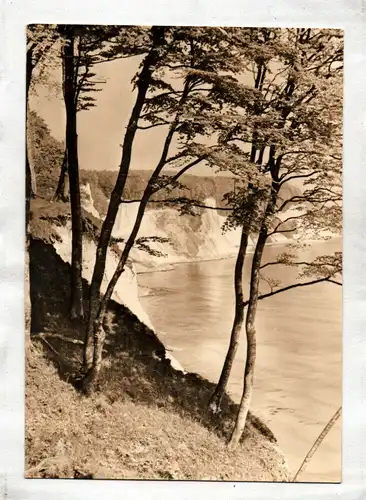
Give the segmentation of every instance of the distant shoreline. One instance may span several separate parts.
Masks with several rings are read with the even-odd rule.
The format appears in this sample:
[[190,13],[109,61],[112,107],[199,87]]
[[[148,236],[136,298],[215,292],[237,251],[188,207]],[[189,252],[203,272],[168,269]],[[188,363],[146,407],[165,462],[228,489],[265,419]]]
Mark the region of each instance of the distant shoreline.
[[[143,274],[159,272],[167,272],[173,270],[176,266],[180,265],[197,263],[206,262],[226,260],[231,259],[236,257],[237,254],[234,250],[232,253],[225,255],[215,257],[201,258],[193,258],[185,260],[174,261],[158,264],[155,268],[151,269],[141,270],[136,270],[136,275]],[[304,240],[302,243],[305,244],[319,244],[328,242],[331,240],[342,239],[342,235],[336,235],[324,240],[318,239],[311,240],[311,239]],[[266,244],[267,247],[284,246],[290,245],[297,242],[294,240],[290,240],[287,242],[275,242]],[[247,254],[252,255],[255,249],[255,245],[248,245]],[[134,262],[135,268],[137,269],[139,265],[144,266],[144,264],[139,264],[138,262]]]

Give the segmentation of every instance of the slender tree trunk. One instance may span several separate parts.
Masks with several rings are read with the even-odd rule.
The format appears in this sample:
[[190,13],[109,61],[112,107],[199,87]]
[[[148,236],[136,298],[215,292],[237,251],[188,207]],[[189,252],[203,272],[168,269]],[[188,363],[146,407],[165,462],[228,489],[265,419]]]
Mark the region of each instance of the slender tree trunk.
[[[254,373],[256,358],[256,332],[255,323],[257,306],[259,291],[260,271],[261,261],[268,234],[267,221],[273,214],[275,210],[279,190],[281,186],[279,176],[282,159],[281,155],[275,160],[276,146],[272,144],[269,150],[269,154],[268,167],[271,173],[272,181],[270,200],[267,206],[255,250],[252,266],[250,289],[250,294],[246,320],[247,353],[244,374],[244,380],[242,396],[234,428],[229,441],[229,447],[232,449],[238,445],[244,430],[251,401],[253,390]],[[258,72],[255,87],[261,90],[263,85],[266,69],[263,67],[263,72],[260,76]],[[255,161],[256,148],[252,146],[251,157],[251,161]],[[287,91],[288,96],[291,97],[294,90],[294,84]],[[282,114],[283,119],[286,120],[289,111],[283,109]],[[258,163],[263,160],[263,151],[260,152]]]
[[25,237],[25,342],[26,354],[30,347],[30,339],[31,317],[31,310],[30,287],[30,271],[29,248],[29,232],[30,210],[30,202],[32,194],[31,177],[31,173],[28,159],[28,155],[27,151],[28,147],[26,142],[25,148],[26,162],[26,204],[25,208],[26,212]]
[[67,198],[66,189],[66,175],[68,171],[67,164],[67,149],[65,149],[64,156],[62,164],[59,178],[58,185],[53,198],[53,201],[61,201],[66,202],[68,197]]
[[234,429],[229,442],[229,447],[233,449],[237,446],[244,430],[253,392],[253,381],[256,356],[256,338],[255,321],[259,289],[260,273],[260,269],[261,261],[267,237],[267,229],[263,229],[260,233],[256,246],[252,266],[250,289],[250,295],[246,319],[246,327],[247,349],[244,377],[244,383],[242,397],[239,408]]
[[265,246],[268,236],[268,220],[273,214],[275,210],[280,185],[278,176],[282,158],[274,159],[275,150],[271,149],[270,155],[272,182],[270,199],[266,208],[260,230],[253,258],[251,273],[249,300],[246,318],[246,329],[247,349],[242,396],[234,428],[229,441],[229,446],[232,450],[238,445],[244,430],[251,401],[253,391],[254,373],[256,358],[256,348],[257,344],[255,323],[259,291],[260,273],[261,262]]
[[[27,138],[26,139],[27,143],[26,144],[26,199],[29,204],[30,199],[37,197],[37,187],[36,176],[33,163],[29,158],[29,135],[27,129],[26,134]],[[28,123],[27,126],[28,129]]]
[[248,241],[248,230],[243,224],[239,249],[236,261],[234,278],[235,298],[235,314],[231,334],[229,347],[227,353],[219,381],[209,403],[210,409],[215,413],[219,412],[220,405],[229,380],[232,367],[236,354],[239,343],[239,339],[244,319],[244,308],[245,310],[243,291],[243,271]]
[[133,228],[123,250],[120,260],[103,297],[100,301],[98,310],[94,320],[93,329],[93,342],[94,346],[92,364],[82,382],[82,388],[87,394],[92,392],[98,377],[102,363],[102,354],[105,337],[105,333],[103,325],[104,319],[110,298],[117,282],[124,270],[131,250],[133,246],[142,222],[144,213],[148,204],[149,199],[152,193],[149,184],[145,191],[141,201]]
[[100,301],[101,289],[106,263],[107,251],[113,228],[120,204],[128,174],[131,160],[132,148],[137,128],[140,115],[145,102],[146,95],[152,80],[152,75],[155,66],[159,58],[159,48],[164,42],[164,27],[154,27],[152,29],[153,42],[152,47],[145,59],[143,65],[137,84],[138,91],[135,104],[132,111],[127,128],[123,144],[121,162],[118,176],[111,197],[106,217],[103,223],[96,253],[96,260],[90,287],[89,304],[89,315],[84,344],[84,369],[86,372],[92,368],[94,356],[93,351],[94,325],[100,307]]
[[293,479],[292,482],[296,482],[301,474],[304,470],[306,466],[310,461],[322,442],[341,415],[342,407],[340,407],[337,411],[332,417],[327,424],[320,434],[307,454],[305,458]]
[[[244,319],[244,308],[245,310],[243,295],[243,270],[248,240],[248,231],[243,225],[240,244],[235,269],[235,275],[234,279],[235,289],[235,315],[230,339],[230,343],[218,384],[210,400],[209,405],[210,409],[214,412],[218,412],[222,399],[224,393],[227,386],[231,371],[238,347],[239,339]],[[255,84],[255,89],[261,89],[266,72],[266,68],[263,64],[259,64]],[[254,130],[250,157],[250,161],[254,163],[256,159],[257,149],[258,151],[257,142],[258,135],[256,130]],[[258,162],[262,162],[265,147],[261,146]]]
[[150,178],[143,194],[133,228],[123,250],[122,255],[104,296],[100,302],[99,310],[94,319],[93,330],[94,348],[92,366],[88,371],[82,383],[83,390],[88,393],[92,391],[98,377],[101,368],[102,360],[102,353],[105,336],[103,325],[105,315],[108,304],[118,280],[123,272],[131,250],[134,244],[142,222],[144,214],[151,196],[155,193],[154,185],[165,165],[171,143],[182,112],[182,106],[188,95],[190,82],[189,77],[186,81],[176,116],[171,125],[165,141],[161,157],[153,173]]
[[[258,132],[255,126],[253,132],[252,143],[250,156],[250,160],[253,164],[256,160],[256,156],[258,149],[260,149],[260,155],[257,161],[258,164],[261,164],[263,155],[264,147],[259,148],[259,146],[257,143],[258,139]],[[263,62],[258,64],[257,74],[256,75],[254,87],[255,89],[262,90],[265,77],[267,69]],[[255,108],[255,114],[258,115],[260,114],[260,110]]]
[[63,54],[64,55],[65,79],[64,83],[65,93],[64,97],[66,110],[66,141],[71,209],[72,229],[72,248],[71,271],[71,302],[70,315],[72,319],[83,319],[84,315],[82,273],[82,232],[83,234],[81,207],[79,177],[78,154],[77,121],[77,115],[75,95],[75,68],[74,59],[75,41],[74,28],[70,26],[65,27],[66,35],[66,41]]
[[32,197],[32,175],[29,162],[28,155],[28,148],[27,143],[25,147],[26,167],[26,174],[25,179],[26,183],[25,188],[25,197],[26,205],[25,203],[26,217],[26,231],[28,231],[28,227],[30,210],[30,201]]
[[265,146],[261,146],[259,153],[258,160],[257,158],[257,163],[260,167],[262,165],[263,161],[263,157],[265,149]]
[[26,234],[25,263],[25,348],[27,353],[30,347],[31,343],[30,337],[31,323],[31,309],[30,286],[30,260],[29,253],[30,239],[28,234]]
[[30,202],[32,195],[32,179],[27,150],[28,148],[26,143],[25,151],[26,157],[26,204],[25,208],[26,212],[25,237],[25,343],[26,353],[28,352],[31,344],[30,338],[31,320],[31,309],[30,286],[30,262],[29,253],[30,239],[29,232],[30,210]]

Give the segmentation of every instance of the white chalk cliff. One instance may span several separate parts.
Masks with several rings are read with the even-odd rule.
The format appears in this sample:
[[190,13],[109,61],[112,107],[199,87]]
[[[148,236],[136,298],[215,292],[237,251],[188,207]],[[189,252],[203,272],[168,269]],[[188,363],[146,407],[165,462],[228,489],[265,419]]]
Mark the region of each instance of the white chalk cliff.
[[[135,270],[133,265],[129,264],[121,276],[116,285],[112,298],[116,302],[124,305],[144,324],[154,331],[154,328],[147,314],[142,307],[138,295],[138,287]],[[70,263],[71,257],[71,224],[69,223],[65,226],[54,226],[60,237],[60,241],[56,241],[54,244],[56,251],[63,261]],[[84,277],[90,284],[94,267],[96,254],[96,244],[87,237],[83,238],[83,268],[82,273]],[[110,249],[107,255],[106,267],[101,289],[104,294],[108,284],[112,277],[118,262],[118,256]],[[170,359],[171,364],[176,370],[184,371],[178,361],[166,351],[166,358]]]
[[[159,269],[169,264],[182,262],[207,260],[225,258],[236,254],[240,239],[240,228],[224,232],[222,228],[226,218],[212,209],[203,210],[200,215],[193,216],[189,215],[180,215],[176,209],[168,207],[154,209],[149,209],[145,212],[137,238],[144,238],[157,237],[167,239],[169,242],[147,241],[148,246],[158,254],[153,255],[135,246],[130,252],[130,256],[136,266],[138,272]],[[116,238],[127,239],[135,222],[139,204],[139,202],[121,205],[115,222],[112,235]],[[100,215],[95,208],[89,183],[81,188],[83,209],[100,219]],[[288,238],[280,233],[271,238],[271,243],[281,243],[288,242]],[[209,206],[215,206],[215,199],[207,198],[204,203]],[[250,236],[249,241],[249,250],[254,247],[255,242]],[[123,249],[123,242],[119,245]]]
[[101,217],[99,213],[96,209],[94,205],[94,201],[92,197],[91,188],[89,183],[85,184],[80,185],[80,192],[81,202],[84,209],[85,210],[92,215],[97,218],[100,219]]
[[[115,288],[112,298],[117,302],[123,304],[131,310],[145,325],[154,330],[150,320],[139,300],[139,293],[136,272],[152,271],[173,263],[224,258],[235,255],[239,244],[240,236],[240,229],[223,232],[222,227],[226,219],[214,210],[203,210],[201,214],[196,216],[186,215],[179,215],[178,211],[169,207],[147,210],[143,219],[138,238],[158,237],[168,239],[170,242],[149,242],[150,248],[164,255],[152,255],[134,246],[130,254],[130,262],[121,276]],[[126,239],[129,235],[135,221],[138,208],[138,202],[121,205],[112,233],[114,237]],[[90,283],[94,267],[96,252],[96,245],[89,237],[85,237],[83,251],[83,277]],[[64,261],[70,262],[71,250],[71,226],[69,222],[69,225],[56,228],[62,241],[54,243],[56,250]],[[114,251],[108,250],[105,273],[102,285],[102,293],[105,291],[118,263],[118,256]],[[101,219],[100,215],[95,208],[89,183],[81,187],[82,207],[95,217]],[[271,239],[271,243],[284,243],[289,241],[286,236],[279,234]],[[178,362],[167,352],[166,356],[171,359],[172,367],[184,371]],[[215,200],[207,199],[205,203],[210,206],[215,206]],[[249,238],[249,250],[254,247],[255,242]],[[123,243],[118,244],[123,248]]]
[[[222,233],[222,226],[225,219],[214,210],[206,210],[200,215],[195,216],[187,215],[181,215],[173,208],[165,207],[146,211],[137,237],[147,238],[155,236],[168,239],[169,242],[148,242],[151,249],[161,252],[165,256],[154,256],[135,247],[131,252],[131,258],[138,264],[140,269],[144,267],[153,268],[165,263],[183,262],[195,260],[202,260],[222,258],[234,254],[238,238],[235,231]],[[126,239],[130,233],[136,218],[138,203],[121,205],[114,228],[113,236]],[[205,201],[212,206],[215,201],[210,199]]]
[[[154,328],[147,314],[142,307],[139,298],[138,287],[135,266],[130,262],[121,276],[116,285],[112,298],[116,302],[124,305],[144,324],[154,331]],[[59,234],[59,240],[53,243],[55,249],[64,262],[70,263],[71,259],[71,221],[62,226],[54,226],[55,231]],[[83,241],[83,268],[82,273],[85,280],[90,283],[92,278],[96,255],[96,245],[88,236],[84,236]],[[105,293],[107,287],[117,266],[119,258],[113,250],[109,250],[107,254],[106,267],[101,289],[102,293]],[[82,205],[84,209],[95,217],[101,218],[94,206],[90,190],[90,186],[86,185],[81,190]],[[166,357],[170,360],[173,367],[178,370],[184,371],[178,361],[167,350]]]
[[[151,270],[171,263],[217,259],[224,258],[236,255],[240,240],[240,229],[238,228],[229,231],[223,232],[222,228],[226,218],[210,208],[204,211],[199,215],[194,216],[188,215],[181,215],[173,208],[165,207],[146,211],[142,223],[138,236],[146,238],[156,236],[169,239],[169,243],[152,242],[148,244],[151,249],[161,252],[165,256],[154,256],[135,247],[131,252],[131,257],[136,264],[138,271]],[[130,233],[136,218],[138,202],[121,205],[113,231],[113,236],[126,239]],[[271,238],[271,243],[281,243],[288,242],[288,238],[281,234],[277,234]],[[204,203],[210,207],[215,206],[215,199],[207,198]],[[250,236],[248,247],[249,251],[254,248],[255,242]]]

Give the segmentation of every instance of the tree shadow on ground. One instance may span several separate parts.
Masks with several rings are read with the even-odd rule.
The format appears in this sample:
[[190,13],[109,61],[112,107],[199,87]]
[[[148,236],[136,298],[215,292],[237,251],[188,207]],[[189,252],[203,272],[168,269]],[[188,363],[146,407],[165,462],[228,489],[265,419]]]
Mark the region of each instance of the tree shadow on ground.
[[[216,385],[194,373],[184,374],[174,369],[165,355],[165,348],[154,332],[142,323],[123,305],[110,301],[105,323],[106,337],[104,356],[104,366],[100,375],[97,391],[101,391],[112,403],[117,400],[131,400],[144,405],[163,407],[169,411],[173,411],[199,422],[225,439],[230,435],[238,407],[228,395],[224,395],[220,416],[214,415],[208,410],[208,403]],[[48,357],[56,366],[62,379],[72,383],[78,378],[82,364],[82,346],[85,329],[83,322],[69,320],[70,288],[70,266],[61,259],[52,245],[41,240],[32,238],[30,244],[30,287],[32,310],[31,333],[32,339],[43,343]],[[276,441],[272,431],[258,418],[250,413],[243,438],[259,431],[272,442]],[[84,296],[88,296],[88,283],[84,280]],[[88,311],[87,300],[84,308]]]

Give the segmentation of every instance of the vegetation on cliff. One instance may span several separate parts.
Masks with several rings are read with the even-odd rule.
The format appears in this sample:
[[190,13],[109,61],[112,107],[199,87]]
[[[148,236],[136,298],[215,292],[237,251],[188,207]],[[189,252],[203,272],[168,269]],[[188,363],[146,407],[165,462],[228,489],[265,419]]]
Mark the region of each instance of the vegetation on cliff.
[[[84,477],[102,478],[221,479],[281,481],[287,479],[287,470],[281,454],[276,448],[274,434],[258,419],[251,414],[242,446],[235,454],[229,453],[225,444],[237,406],[225,395],[220,422],[205,411],[214,385],[198,375],[175,371],[166,357],[165,347],[151,330],[122,305],[111,302],[108,311],[106,324],[105,361],[95,394],[89,399],[77,392],[79,368],[82,363],[83,323],[69,319],[68,306],[70,298],[69,265],[62,261],[50,242],[57,234],[54,224],[64,224],[64,213],[57,214],[53,208],[53,215],[42,219],[42,225],[34,223],[30,243],[30,273],[32,314],[31,333],[32,345],[28,354],[26,368],[26,477]],[[84,281],[85,293],[89,285]],[[34,213],[32,221],[38,220]]]
[[[85,409],[101,390],[106,398],[110,387],[106,380],[114,372],[120,374],[113,379],[121,387],[120,375],[128,365],[126,353],[117,371],[113,369],[119,350],[114,343],[126,326],[133,345],[139,337],[136,320],[129,322],[130,312],[115,307],[113,300],[116,286],[129,266],[134,250],[143,248],[153,255],[158,251],[148,247],[147,241],[163,242],[162,235],[140,235],[150,207],[171,206],[184,215],[201,215],[203,210],[219,211],[225,218],[222,230],[238,230],[241,235],[235,270],[235,311],[230,342],[219,383],[206,391],[207,383],[195,386],[196,403],[189,398],[190,389],[186,376],[176,395],[165,392],[164,385],[181,376],[170,373],[163,346],[156,352],[146,352],[148,338],[157,340],[152,331],[143,330],[144,346],[136,350],[145,354],[167,368],[157,390],[176,408],[184,408],[194,420],[214,431],[233,453],[240,444],[245,447],[251,428],[263,428],[250,413],[257,351],[256,311],[259,301],[294,288],[324,282],[341,285],[342,254],[323,255],[311,262],[302,261],[291,251],[278,255],[276,261],[262,263],[266,246],[277,235],[307,234],[310,230],[321,239],[325,232],[341,232],[341,222],[343,37],[339,30],[295,28],[235,28],[156,26],[124,26],[30,25],[28,29],[27,60],[27,98],[39,73],[51,61],[62,68],[62,88],[66,114],[65,145],[51,140],[45,124],[27,109],[26,199],[27,247],[30,252],[30,290],[32,305],[32,331],[53,353],[60,372],[89,400],[85,400]],[[140,64],[131,83],[133,101],[121,143],[121,156],[117,175],[80,173],[78,149],[78,114],[89,110],[98,103],[94,93],[99,91],[98,65],[138,55]],[[150,171],[131,175],[132,158],[137,146],[136,136],[156,127],[161,133],[161,149]],[[242,328],[245,332],[246,353],[241,404],[235,408],[225,393]],[[49,223],[62,224],[71,218],[71,250],[66,258],[72,265],[61,273],[64,284],[57,283],[58,264],[52,261],[52,239],[58,236]],[[96,223],[81,208],[80,181],[88,178],[102,219]],[[281,282],[263,274],[263,269],[275,265],[297,267],[296,282],[281,288]],[[89,284],[83,282],[83,233],[92,235],[96,247]],[[121,207],[136,201],[137,208],[127,232],[117,239],[113,233]],[[42,214],[30,213],[30,199],[40,194],[36,187],[37,174],[45,194],[55,174],[51,162],[58,172],[52,195],[47,192],[47,199],[57,201],[50,210],[47,201],[35,200],[34,209]],[[249,239],[256,242],[253,258],[250,263],[250,287],[244,291],[243,273]],[[118,259],[105,287],[109,251],[117,241],[122,246],[113,248]],[[187,176],[199,165],[211,168],[214,180]],[[134,356],[129,380],[138,369],[140,357]],[[68,201],[65,177],[67,172],[69,179],[70,208],[61,207]],[[260,294],[260,281],[269,284],[270,292]],[[56,307],[61,305],[57,293],[64,293],[62,314]],[[43,274],[50,275],[35,294]],[[64,342],[56,348],[47,338]],[[207,196],[214,199],[215,206],[207,206]],[[34,248],[43,261],[32,258]],[[45,156],[39,153],[45,138]],[[43,313],[58,324],[43,320]],[[66,345],[72,346],[73,352],[65,352]],[[113,354],[108,351],[108,344],[113,344]]]

